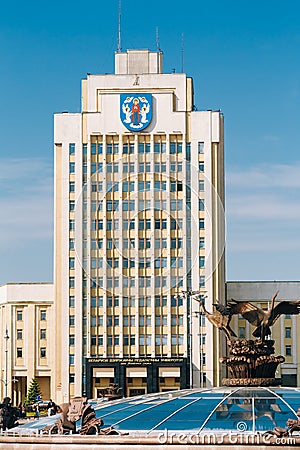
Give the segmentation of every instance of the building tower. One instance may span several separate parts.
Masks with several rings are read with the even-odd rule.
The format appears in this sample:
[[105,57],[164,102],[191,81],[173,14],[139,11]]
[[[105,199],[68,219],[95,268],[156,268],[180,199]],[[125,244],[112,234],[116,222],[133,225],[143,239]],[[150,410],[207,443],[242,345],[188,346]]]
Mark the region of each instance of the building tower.
[[52,388],[58,402],[75,395],[99,396],[101,389],[116,381],[127,395],[198,386],[206,381],[207,385],[217,385],[220,377],[218,366],[220,339],[210,325],[204,323],[199,311],[199,304],[190,294],[192,290],[205,297],[208,308],[218,299],[224,299],[224,260],[223,255],[224,225],[223,204],[224,200],[223,119],[221,112],[193,110],[193,81],[183,73],[163,74],[162,69],[162,53],[145,50],[130,50],[115,53],[115,74],[89,75],[82,82],[82,109],[80,113],[55,113],[55,259],[56,373]]

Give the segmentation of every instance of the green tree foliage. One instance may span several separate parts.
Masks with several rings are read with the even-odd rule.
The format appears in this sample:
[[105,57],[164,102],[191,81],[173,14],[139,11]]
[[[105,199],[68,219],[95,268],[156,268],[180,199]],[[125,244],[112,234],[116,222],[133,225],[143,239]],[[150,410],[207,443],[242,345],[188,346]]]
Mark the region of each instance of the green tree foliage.
[[25,406],[30,405],[36,403],[36,398],[37,396],[41,396],[41,390],[37,380],[35,379],[37,378],[33,378],[30,383],[25,400],[24,402]]

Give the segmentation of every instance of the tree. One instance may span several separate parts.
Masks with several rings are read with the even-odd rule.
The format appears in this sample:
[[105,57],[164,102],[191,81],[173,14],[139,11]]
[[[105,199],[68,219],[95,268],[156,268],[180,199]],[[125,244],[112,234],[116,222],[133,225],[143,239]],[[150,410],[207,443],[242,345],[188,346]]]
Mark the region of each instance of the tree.
[[25,400],[24,402],[25,406],[31,405],[35,403],[36,402],[36,398],[37,396],[41,396],[41,390],[37,380],[35,379],[37,378],[33,378],[30,383]]

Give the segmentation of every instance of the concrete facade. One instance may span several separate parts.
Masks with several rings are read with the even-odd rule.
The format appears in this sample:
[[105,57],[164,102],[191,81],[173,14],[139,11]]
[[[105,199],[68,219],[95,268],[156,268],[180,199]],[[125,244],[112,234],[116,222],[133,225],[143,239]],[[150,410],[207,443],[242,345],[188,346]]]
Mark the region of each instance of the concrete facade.
[[[199,323],[199,303],[181,292],[191,289],[207,297],[207,304],[212,305],[217,298],[224,298],[224,165],[223,118],[219,111],[193,111],[193,80],[184,74],[162,74],[162,53],[143,50],[115,54],[115,74],[89,75],[82,82],[82,112],[55,114],[55,314],[57,327],[55,352],[58,356],[53,387],[57,401],[63,401],[74,395],[85,393],[97,396],[99,390],[116,379],[116,366],[111,368],[113,360],[124,359],[132,368],[124,381],[125,395],[147,392],[147,366],[156,361],[155,372],[160,381],[159,389],[179,389],[182,376],[187,380],[186,385],[198,386],[206,379],[208,385],[218,385],[220,378],[218,361],[220,344],[218,335],[210,324]],[[153,118],[144,131],[136,132],[126,129],[120,118],[120,94],[142,98],[144,93],[153,96]],[[169,377],[164,364],[160,365],[161,360],[169,361]],[[143,370],[135,370],[137,358]],[[206,355],[205,346],[216,350]],[[87,378],[93,385],[87,386]],[[90,364],[95,360],[94,369]]]

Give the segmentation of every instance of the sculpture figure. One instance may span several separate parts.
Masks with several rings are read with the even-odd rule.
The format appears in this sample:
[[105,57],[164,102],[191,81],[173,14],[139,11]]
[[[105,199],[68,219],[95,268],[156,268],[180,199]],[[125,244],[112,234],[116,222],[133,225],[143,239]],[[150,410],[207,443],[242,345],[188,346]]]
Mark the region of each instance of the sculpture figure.
[[3,431],[10,429],[18,425],[17,418],[17,408],[13,407],[11,404],[11,400],[9,397],[5,397],[2,404],[1,402],[0,404],[2,423],[2,427]]
[[231,319],[232,315],[227,309],[227,308],[222,305],[213,305],[217,308],[216,309],[213,313],[209,313],[206,309],[203,301],[197,299],[199,302],[203,312],[208,320],[215,326],[223,331],[226,335],[228,341],[230,341],[232,337],[236,337],[235,333],[231,328],[229,324]]
[[270,309],[266,311],[247,301],[239,301],[232,299],[228,304],[228,312],[230,317],[234,314],[241,314],[247,321],[256,326],[256,328],[253,333],[253,336],[259,338],[263,341],[272,333],[270,328],[282,314],[299,314],[300,310],[300,301],[295,302],[287,301],[282,301],[275,306],[275,300],[278,294],[278,290],[273,297]]
[[81,427],[80,434],[98,434],[103,423],[102,418],[96,418],[94,409],[87,403],[87,399],[82,397],[76,397],[71,399],[70,403],[65,403],[60,405],[61,413],[61,417],[57,419],[53,425],[44,427],[43,432],[53,434],[76,434],[76,423],[81,417]]
[[296,431],[299,432],[300,430],[300,409],[299,407],[296,414],[298,419],[288,419],[286,423],[287,427],[287,428],[278,427],[274,427],[274,429],[273,430],[269,430],[264,433],[264,435],[268,435],[280,438],[291,436],[295,430]]
[[[266,339],[271,333],[271,327],[282,314],[299,314],[300,310],[300,301],[293,302],[289,301],[281,301],[275,307],[275,302],[278,292],[273,296],[270,309],[266,311],[255,305],[247,301],[237,301],[233,299],[226,306],[221,304],[214,304],[215,310],[212,314],[206,310],[204,303],[201,299],[197,299],[202,310],[209,322],[226,334],[227,342],[229,351],[227,356],[220,358],[220,362],[226,365],[230,377],[222,380],[223,385],[232,386],[275,386],[281,384],[281,379],[276,377],[277,366],[285,360],[283,356],[275,356],[274,340]],[[237,339],[232,338],[237,336],[230,326],[231,317],[236,314],[239,314],[256,327],[253,333],[257,340]]]

